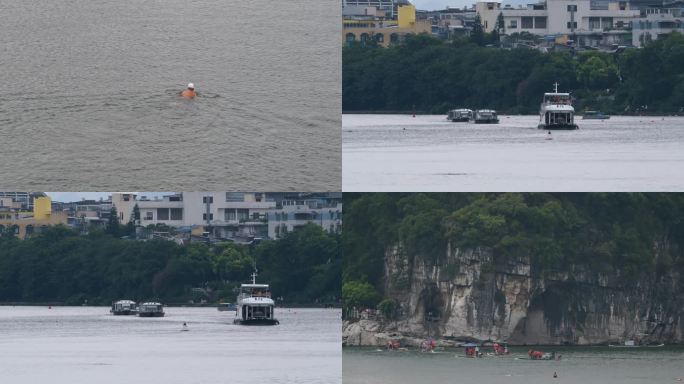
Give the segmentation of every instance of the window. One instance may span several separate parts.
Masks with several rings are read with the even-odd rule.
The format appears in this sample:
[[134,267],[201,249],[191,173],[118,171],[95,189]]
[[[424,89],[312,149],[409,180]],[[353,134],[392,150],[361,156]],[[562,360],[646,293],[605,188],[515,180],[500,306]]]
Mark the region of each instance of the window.
[[589,17],[589,29],[592,30],[596,29],[600,29],[600,18],[598,17]]
[[533,27],[533,17],[521,17],[521,28],[532,29]]
[[[210,213],[209,216],[209,220],[213,220],[213,213]],[[207,215],[205,212],[203,215],[203,220],[207,220]]]
[[207,203],[212,204],[213,202],[213,196],[206,196],[204,197],[203,198],[203,203]]
[[160,220],[169,220],[169,209],[167,208],[158,208],[157,211],[157,219]]
[[517,27],[517,20],[511,20],[509,25],[508,28],[512,29],[516,29]]
[[567,22],[567,28],[570,29],[576,29],[577,27],[577,22]]
[[567,5],[567,11],[570,12],[577,12],[577,5]]
[[613,26],[613,19],[612,17],[608,17],[606,18],[601,18],[601,22],[603,30],[604,29],[611,29]]
[[226,196],[225,201],[228,202],[240,202],[244,201],[244,193],[226,192]]
[[181,208],[171,208],[170,211],[171,220],[183,220],[183,209]]
[[376,42],[381,43],[385,42],[384,41],[384,35],[379,33],[375,35],[375,38]]
[[238,220],[245,220],[249,218],[249,209],[237,209],[237,216]]
[[144,217],[144,220],[149,221],[153,220],[153,212],[151,211],[147,211]]
[[623,21],[617,21],[616,23],[616,27],[619,28],[624,28],[625,26]]
[[627,9],[627,2],[623,1],[620,1],[619,4],[619,10],[622,10],[623,11]]
[[536,30],[537,29],[546,29],[547,25],[547,21],[546,17],[534,17],[534,22]]
[[225,221],[235,221],[236,219],[236,214],[235,210],[226,210],[224,213],[224,217]]

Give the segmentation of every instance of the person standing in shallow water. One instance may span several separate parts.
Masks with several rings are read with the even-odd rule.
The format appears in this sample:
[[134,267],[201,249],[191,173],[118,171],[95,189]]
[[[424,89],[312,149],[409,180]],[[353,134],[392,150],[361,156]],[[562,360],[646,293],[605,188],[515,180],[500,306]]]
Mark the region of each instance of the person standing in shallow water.
[[194,84],[193,83],[189,83],[187,86],[187,87],[188,88],[181,92],[181,96],[187,98],[193,98],[198,95],[197,94],[194,88]]

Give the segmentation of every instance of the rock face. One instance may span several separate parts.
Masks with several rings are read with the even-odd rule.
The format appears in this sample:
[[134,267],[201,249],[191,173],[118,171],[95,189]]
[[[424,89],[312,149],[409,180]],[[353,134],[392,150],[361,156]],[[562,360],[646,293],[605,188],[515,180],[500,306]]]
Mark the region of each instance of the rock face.
[[348,345],[383,345],[389,335],[417,341],[429,336],[444,340],[506,341],[512,344],[595,344],[618,343],[633,339],[643,343],[682,343],[684,331],[684,301],[680,276],[673,274],[625,283],[618,270],[609,275],[573,268],[568,272],[545,272],[542,276],[533,272],[528,258],[519,258],[494,268],[491,251],[484,248],[463,250],[450,248],[438,263],[425,257],[405,254],[399,246],[387,251],[385,259],[385,296],[396,299],[401,305],[399,317],[394,321],[380,321],[373,324],[345,323]]

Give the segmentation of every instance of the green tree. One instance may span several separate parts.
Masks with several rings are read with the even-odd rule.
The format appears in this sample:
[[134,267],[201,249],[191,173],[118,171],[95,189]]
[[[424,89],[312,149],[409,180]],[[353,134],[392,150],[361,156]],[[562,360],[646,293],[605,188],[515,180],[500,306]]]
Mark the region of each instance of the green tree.
[[470,34],[470,41],[475,44],[479,46],[484,46],[486,42],[484,29],[482,24],[481,19],[479,14],[477,14],[474,21],[472,30]]
[[381,298],[380,294],[376,290],[372,285],[366,282],[354,281],[344,282],[342,289],[342,295],[343,305],[346,309],[357,308],[373,308],[377,305]]
[[500,12],[497,18],[496,30],[500,36],[505,34],[505,23],[504,18],[502,13]]
[[112,206],[110,210],[106,232],[107,233],[115,237],[120,237],[120,224],[116,207]]

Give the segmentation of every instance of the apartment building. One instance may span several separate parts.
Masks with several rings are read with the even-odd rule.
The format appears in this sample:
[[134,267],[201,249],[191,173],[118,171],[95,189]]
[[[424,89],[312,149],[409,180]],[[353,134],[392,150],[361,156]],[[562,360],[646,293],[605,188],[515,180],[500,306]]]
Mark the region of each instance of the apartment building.
[[563,35],[576,42],[578,46],[594,46],[618,44],[623,45],[628,45],[632,43],[631,27],[633,21],[639,18],[641,12],[637,9],[631,9],[629,1],[620,1],[612,0],[599,2],[592,0],[546,0],[548,1],[528,5],[524,7],[514,8],[509,6],[501,7],[501,3],[490,1],[476,3],[476,10],[481,18],[483,26],[486,32],[491,32],[496,28],[499,14],[503,15],[505,34],[527,32],[535,35],[550,36],[558,36]]
[[642,17],[632,22],[632,44],[635,46],[642,46],[665,35],[675,32],[684,33],[684,1],[678,1],[676,2],[649,6],[644,9]]
[[[166,226],[193,231],[218,240],[224,239],[241,243],[249,243],[267,238],[276,238],[286,231],[291,231],[307,222],[311,222],[321,226],[328,231],[338,231],[337,223],[341,223],[341,197],[334,194],[315,194],[240,192],[184,192],[151,199],[131,193],[116,193],[112,195],[112,204],[116,207],[120,222],[125,223],[130,221],[137,205],[140,219],[134,221],[139,225],[145,227],[162,224]],[[277,219],[283,229],[272,229],[270,221]],[[332,200],[340,201],[339,206],[332,204]],[[325,213],[332,207],[335,214]],[[306,206],[308,210],[302,210]]]

